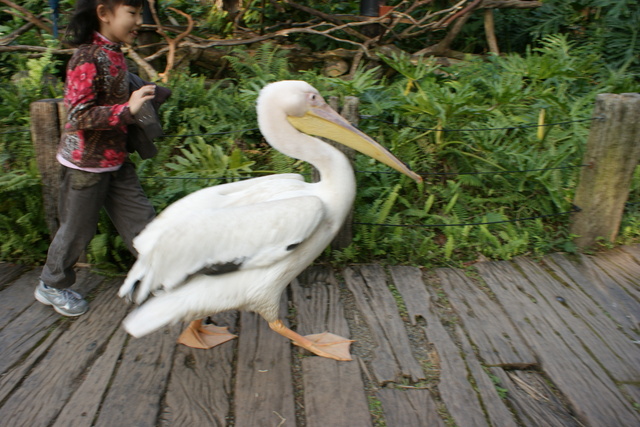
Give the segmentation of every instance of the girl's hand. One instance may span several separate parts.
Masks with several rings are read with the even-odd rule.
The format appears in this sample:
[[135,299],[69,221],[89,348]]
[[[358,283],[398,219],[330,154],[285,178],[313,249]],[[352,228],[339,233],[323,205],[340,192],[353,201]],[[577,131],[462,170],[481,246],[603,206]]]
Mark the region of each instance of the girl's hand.
[[145,102],[154,98],[155,94],[155,85],[146,85],[131,93],[129,101],[129,108],[132,115],[136,115],[140,110],[142,106]]

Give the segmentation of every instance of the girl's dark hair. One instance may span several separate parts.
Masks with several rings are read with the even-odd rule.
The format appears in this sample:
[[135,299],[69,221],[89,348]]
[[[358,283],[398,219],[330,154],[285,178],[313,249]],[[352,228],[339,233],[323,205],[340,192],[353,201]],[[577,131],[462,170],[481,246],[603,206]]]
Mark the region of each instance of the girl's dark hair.
[[65,36],[68,42],[75,46],[91,42],[93,32],[99,31],[100,27],[97,12],[97,7],[101,4],[108,8],[107,9],[112,10],[119,5],[124,5],[136,7],[142,7],[144,0],[77,0],[75,11],[67,28]]

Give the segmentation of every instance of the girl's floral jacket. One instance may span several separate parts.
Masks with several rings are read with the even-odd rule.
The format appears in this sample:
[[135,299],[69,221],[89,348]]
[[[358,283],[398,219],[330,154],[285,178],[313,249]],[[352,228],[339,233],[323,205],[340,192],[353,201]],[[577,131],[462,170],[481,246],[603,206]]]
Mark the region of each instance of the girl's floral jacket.
[[114,44],[99,34],[94,32],[93,44],[80,45],[68,63],[64,101],[68,114],[57,157],[61,164],[69,167],[94,172],[104,172],[117,170],[125,160],[127,155],[126,143],[127,135],[127,125],[135,122],[129,110],[128,101],[130,96],[125,59],[119,44]]

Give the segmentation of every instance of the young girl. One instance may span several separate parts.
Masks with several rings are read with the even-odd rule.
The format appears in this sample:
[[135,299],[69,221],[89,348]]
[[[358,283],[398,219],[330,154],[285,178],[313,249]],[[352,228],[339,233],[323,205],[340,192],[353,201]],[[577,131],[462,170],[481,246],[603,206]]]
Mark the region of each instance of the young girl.
[[63,165],[59,204],[60,226],[50,246],[47,259],[34,297],[43,304],[50,305],[59,313],[68,316],[79,316],[88,310],[88,304],[82,296],[68,288],[75,282],[74,265],[95,234],[101,208],[104,207],[125,243],[133,253],[132,240],[155,215],[155,211],[143,192],[133,165],[129,162],[126,148],[127,126],[134,123],[134,117],[145,103],[155,97],[156,87],[149,84],[130,94],[125,59],[120,47],[122,43],[133,43],[141,23],[142,0],[77,0],[75,13],[67,31],[70,42],[79,47],[68,63],[64,101],[69,114],[56,158]]

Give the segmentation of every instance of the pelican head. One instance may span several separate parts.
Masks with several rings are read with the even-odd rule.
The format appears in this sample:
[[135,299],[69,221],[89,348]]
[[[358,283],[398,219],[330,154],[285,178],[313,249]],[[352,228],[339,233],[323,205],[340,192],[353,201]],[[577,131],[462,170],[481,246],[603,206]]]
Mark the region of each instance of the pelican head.
[[[385,148],[368,136],[353,126],[328,105],[318,91],[309,84],[303,81],[279,81],[268,85],[263,88],[258,99],[258,110],[270,108],[277,104],[279,111],[286,115],[286,120],[298,131],[311,135],[327,138],[352,148],[387,165],[419,182],[423,180],[420,176],[412,171]],[[261,121],[261,130],[264,125]]]

